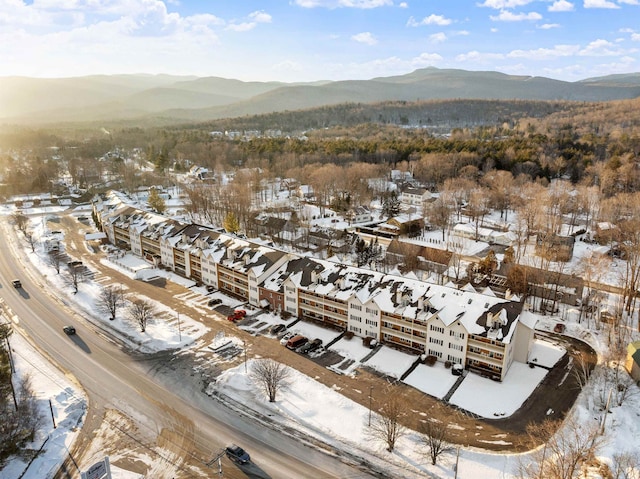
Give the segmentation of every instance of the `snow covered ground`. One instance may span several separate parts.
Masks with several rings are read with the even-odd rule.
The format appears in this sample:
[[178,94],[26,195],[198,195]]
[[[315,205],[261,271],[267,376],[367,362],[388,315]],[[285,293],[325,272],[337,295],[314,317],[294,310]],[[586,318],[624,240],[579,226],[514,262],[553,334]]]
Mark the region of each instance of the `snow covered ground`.
[[[387,469],[391,477],[406,478],[422,477],[453,478],[456,450],[448,451],[434,467],[426,457],[418,435],[412,433],[402,438],[393,453],[387,453],[382,445],[371,440],[365,426],[369,410],[341,396],[338,388],[329,388],[293,370],[295,387],[287,387],[280,392],[276,403],[269,403],[241,366],[226,371],[213,386],[225,395],[247,404],[254,404],[257,411],[284,425],[295,427],[340,449],[348,449]],[[52,422],[41,430],[31,446],[38,449],[48,436],[45,452],[25,471],[24,479],[48,478],[63,460],[81,422],[87,404],[81,390],[31,350],[22,338],[14,337],[12,344],[19,376],[30,373],[45,416],[50,419],[49,404],[50,399],[58,427],[54,429]],[[171,311],[158,304],[165,319],[150,324],[146,334],[140,333],[139,328],[121,319],[110,321],[94,315],[99,281],[83,283],[78,295],[71,294],[69,286],[42,259],[43,255],[24,250],[36,268],[45,275],[48,286],[85,315],[99,321],[143,351],[155,351],[178,347],[187,348],[206,331],[199,322],[181,315],[181,333]],[[515,363],[505,382],[500,384],[469,374],[451,399],[453,403],[482,415],[511,414],[546,372],[543,368],[533,368]],[[619,451],[640,451],[640,433],[637,428],[640,394],[632,394],[622,405],[612,404],[607,419],[607,442],[597,456],[607,463]],[[461,448],[457,478],[512,479],[519,460],[526,460],[527,455],[495,454]],[[407,379],[407,383],[435,397],[442,397],[457,378],[441,365],[432,367],[419,365]],[[364,364],[397,378],[407,370],[415,358],[384,347]],[[572,414],[585,424],[601,419],[602,414],[593,398],[598,391],[596,383],[580,396]],[[109,262],[104,264],[134,275],[141,274],[147,279],[163,274],[170,280],[189,286],[188,280],[159,270],[136,268],[138,259],[128,258],[119,263]],[[603,333],[585,331],[584,326],[576,323],[577,315],[565,314],[568,333],[587,340],[600,351],[605,351]],[[539,365],[551,367],[565,352],[549,342],[536,341],[531,358],[536,358]],[[371,352],[359,342],[341,339],[332,347],[357,364]],[[17,457],[0,472],[0,477],[10,479],[19,477],[27,465]],[[230,341],[238,346],[243,342],[237,337],[221,337],[209,347],[216,348]],[[113,466],[114,478],[125,479],[139,476]],[[551,330],[558,318],[540,317],[541,329]],[[197,294],[184,299],[200,304],[207,299],[203,290],[202,298]],[[320,337],[320,333],[304,324],[304,331],[311,337]],[[279,322],[275,316],[266,318],[267,322]],[[494,406],[497,396],[501,399],[499,409]],[[139,461],[152,461],[147,457],[137,457]],[[32,225],[37,231],[39,219]]]

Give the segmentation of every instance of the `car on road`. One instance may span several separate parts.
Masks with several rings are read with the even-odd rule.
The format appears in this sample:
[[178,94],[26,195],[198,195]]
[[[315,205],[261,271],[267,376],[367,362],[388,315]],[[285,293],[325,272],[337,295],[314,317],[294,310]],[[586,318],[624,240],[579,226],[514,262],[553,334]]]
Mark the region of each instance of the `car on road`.
[[22,285],[20,280],[18,279],[16,279],[12,281],[14,288],[22,288]]
[[63,329],[64,333],[70,336],[76,334],[76,330],[75,327],[71,326],[64,326]]
[[239,464],[247,464],[250,460],[250,456],[244,449],[234,444],[230,444],[232,445],[226,447],[225,451],[228,458],[235,462]]
[[218,298],[213,298],[208,301],[208,306],[211,307],[215,306],[222,303],[222,300]]

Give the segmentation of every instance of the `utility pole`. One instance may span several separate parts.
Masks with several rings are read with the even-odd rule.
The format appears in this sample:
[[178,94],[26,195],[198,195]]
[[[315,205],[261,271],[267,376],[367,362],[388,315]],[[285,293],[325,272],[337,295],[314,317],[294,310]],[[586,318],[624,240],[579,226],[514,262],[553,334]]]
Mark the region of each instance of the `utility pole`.
[[456,455],[456,461],[454,467],[454,479],[457,479],[458,475],[458,471],[459,457],[460,448],[458,445]]
[[244,352],[244,363],[245,375],[247,372],[247,351],[246,340],[243,340]]
[[372,404],[372,394],[373,388],[372,384],[369,388],[369,406],[368,423],[369,428],[371,424]]

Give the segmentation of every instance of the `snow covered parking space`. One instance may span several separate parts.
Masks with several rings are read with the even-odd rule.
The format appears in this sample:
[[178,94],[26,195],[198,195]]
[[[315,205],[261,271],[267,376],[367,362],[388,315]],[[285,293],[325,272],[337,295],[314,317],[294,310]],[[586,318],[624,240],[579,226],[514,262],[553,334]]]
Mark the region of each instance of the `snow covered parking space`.
[[404,374],[418,357],[414,355],[407,354],[385,346],[384,346],[365,363],[365,365],[389,376],[398,379]]
[[549,371],[542,368],[531,368],[525,364],[517,362],[513,362],[503,382],[498,382],[473,374],[468,374],[460,386],[452,396],[450,402],[455,405],[486,418],[504,417],[509,416],[516,412],[544,378]]
[[535,339],[529,357],[529,361],[541,366],[548,368],[552,367],[566,354],[566,350],[560,346],[551,342],[539,339]]
[[443,363],[439,362],[431,366],[420,364],[416,368],[403,382],[423,392],[439,399],[444,397],[459,377],[452,374],[450,369],[445,368]]

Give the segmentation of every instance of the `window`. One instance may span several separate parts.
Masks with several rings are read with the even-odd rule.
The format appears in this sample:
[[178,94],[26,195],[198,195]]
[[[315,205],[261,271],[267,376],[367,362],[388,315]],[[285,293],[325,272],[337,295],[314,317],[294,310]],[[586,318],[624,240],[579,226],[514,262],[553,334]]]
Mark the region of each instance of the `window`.
[[444,334],[444,327],[441,327],[431,324],[429,328],[432,331],[437,332],[441,334]]
[[450,355],[448,355],[447,358],[447,360],[452,362],[455,363],[461,364],[462,363],[462,359],[458,357]]
[[353,309],[359,311],[363,310],[361,305],[353,304],[353,302],[350,306],[352,310]]
[[440,359],[442,358],[442,352],[429,349],[428,351],[428,355],[433,356],[435,356]]
[[451,349],[459,351],[463,351],[463,349],[464,349],[462,345],[460,345],[453,343],[449,342],[448,347],[449,345],[449,349]]
[[351,319],[354,321],[358,322],[362,322],[362,318],[358,316],[351,316]]
[[377,310],[369,308],[366,308],[366,313],[370,315],[374,315],[377,316],[378,312]]
[[378,325],[378,324],[377,320],[370,320],[368,319],[364,322],[368,325],[377,327]]
[[433,344],[435,344],[441,346],[443,345],[443,341],[442,339],[438,339],[433,337],[429,337],[429,342]]

